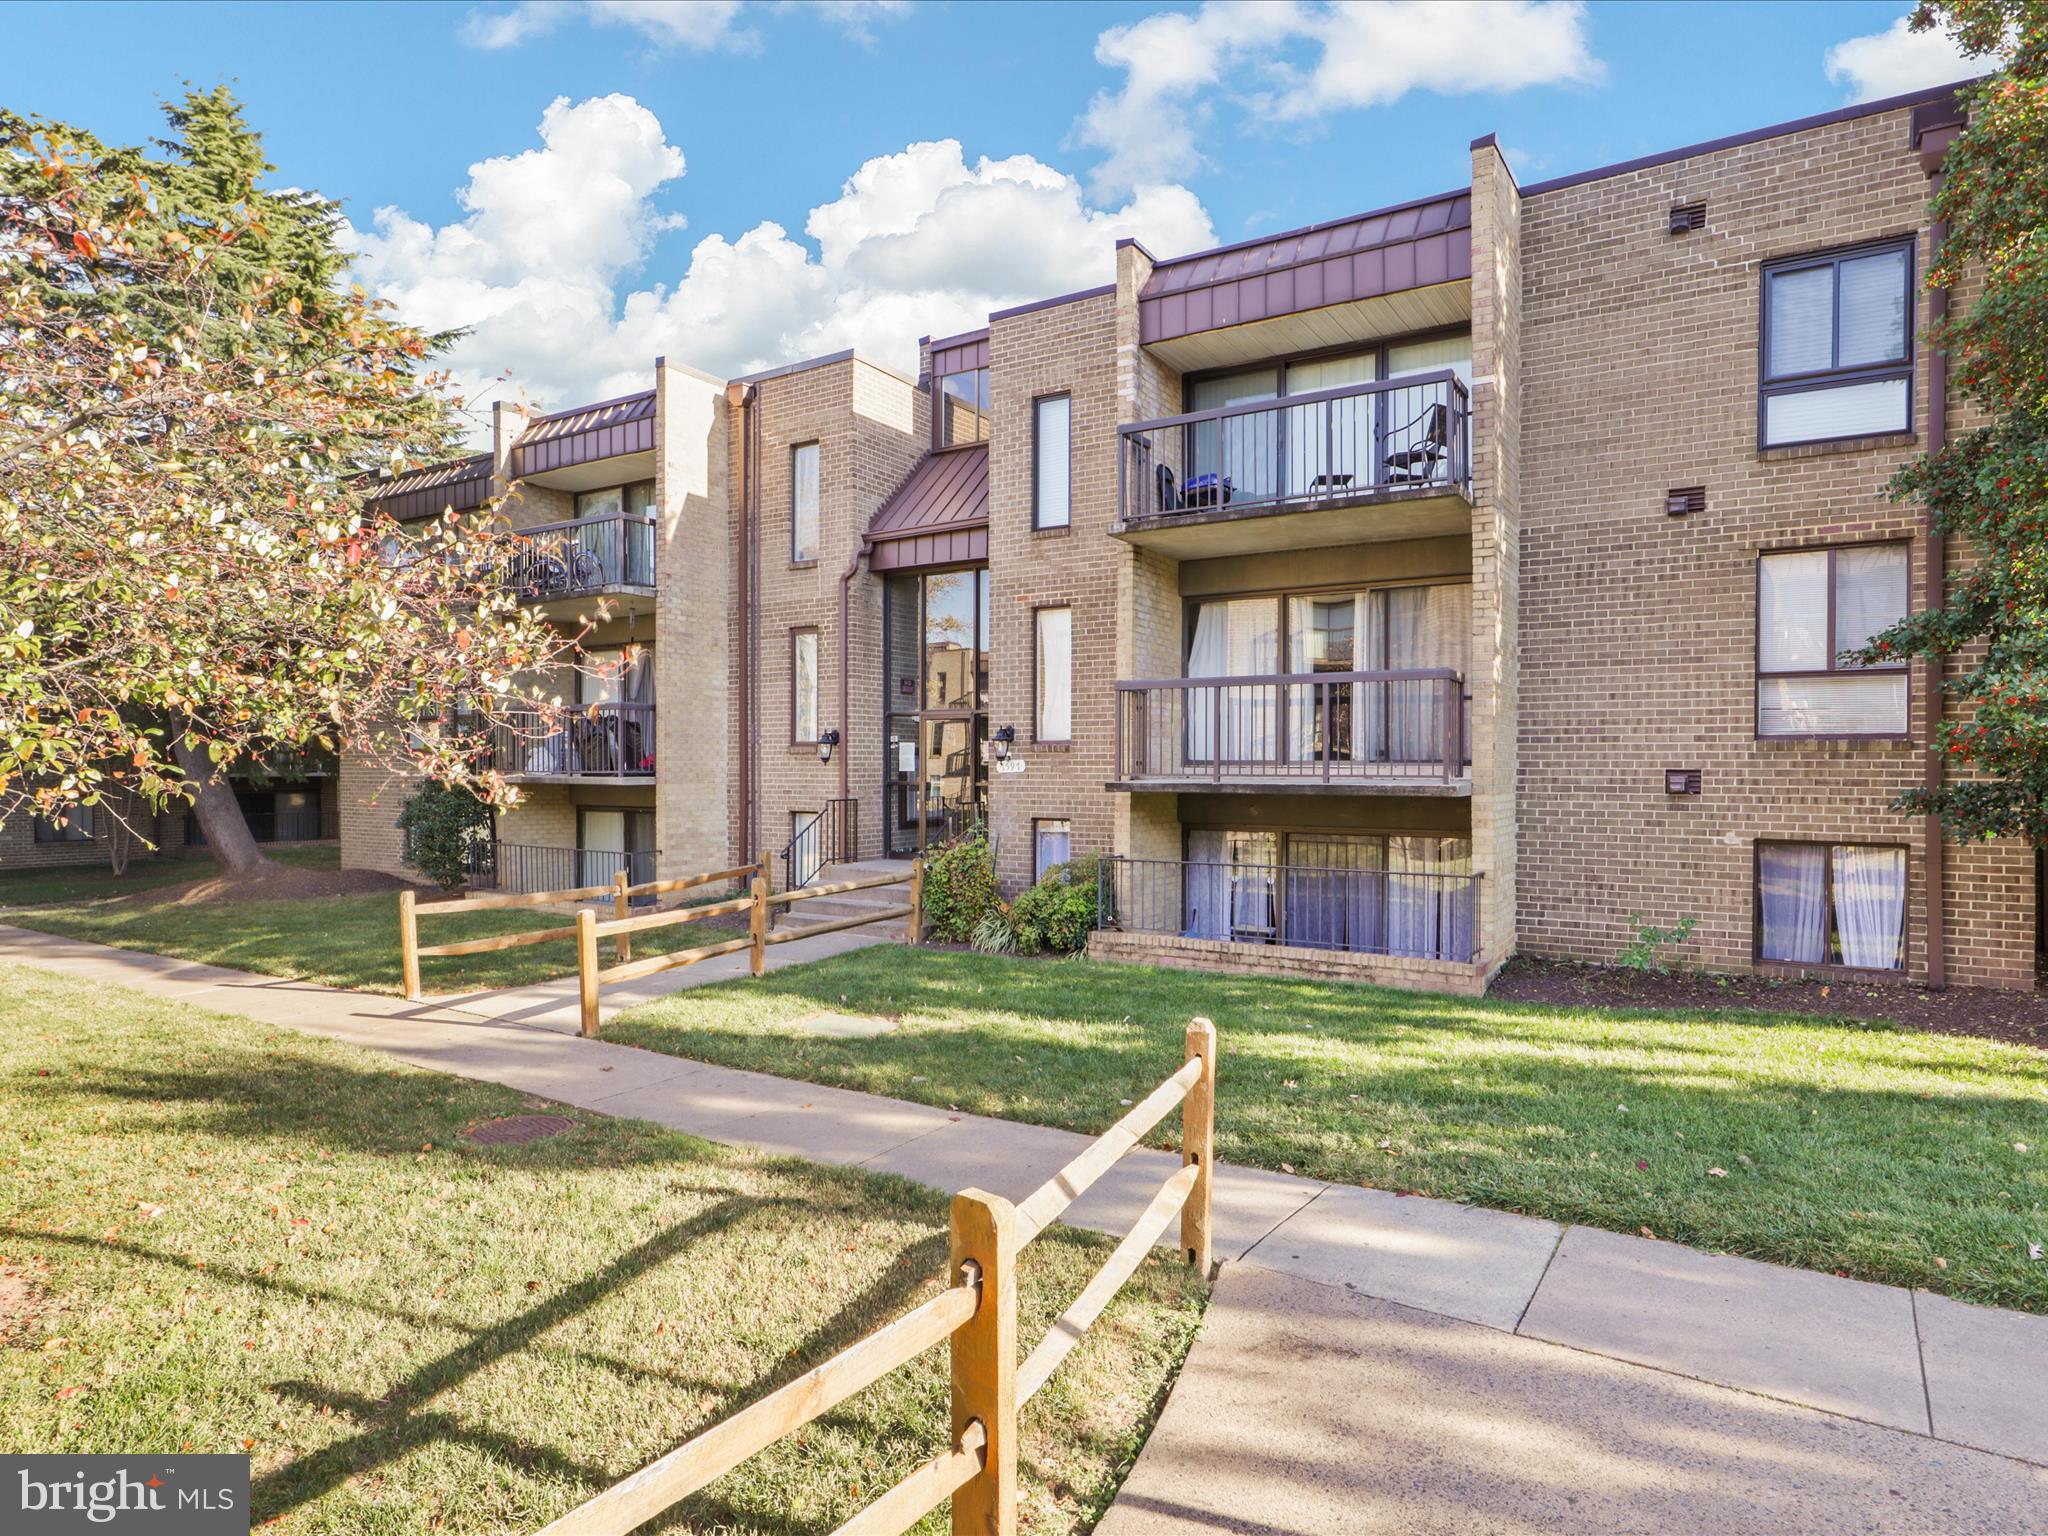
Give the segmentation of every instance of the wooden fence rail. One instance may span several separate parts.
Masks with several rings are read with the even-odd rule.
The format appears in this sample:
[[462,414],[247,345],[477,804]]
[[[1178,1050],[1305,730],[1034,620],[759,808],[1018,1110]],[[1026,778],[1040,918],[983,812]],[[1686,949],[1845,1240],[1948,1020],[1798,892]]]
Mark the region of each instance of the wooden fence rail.
[[[420,904],[411,890],[399,894],[399,929],[404,996],[422,1002],[420,960],[425,957],[470,955],[568,939],[576,941],[578,963],[580,1032],[588,1038],[598,1035],[600,989],[741,950],[750,951],[750,974],[763,975],[767,948],[796,940],[906,918],[908,943],[922,942],[923,859],[914,859],[908,871],[781,892],[772,891],[769,856],[765,851],[753,865],[631,885],[622,870],[609,885],[517,894],[489,894]],[[604,921],[587,906],[567,925],[434,945],[419,944],[420,919],[490,910],[537,907],[600,899],[613,897],[613,918]],[[797,930],[772,931],[772,911],[803,901],[898,885],[908,886],[907,903]],[[635,934],[743,912],[749,915],[749,936],[635,959],[630,948]],[[743,880],[748,882],[747,894],[723,901],[634,914],[632,900]],[[612,939],[616,963],[606,969],[599,966],[599,943]]]
[[[950,1343],[951,1443],[843,1524],[835,1536],[898,1536],[950,1497],[953,1536],[1015,1536],[1017,1529],[1017,1412],[1044,1385],[1178,1215],[1184,1257],[1208,1274],[1217,1034],[1209,1020],[1195,1019],[1186,1032],[1184,1066],[1018,1206],[981,1190],[965,1189],[951,1202],[949,1280],[939,1295],[768,1395],[694,1437],[544,1528],[538,1536],[615,1536],[655,1516],[943,1340]],[[1182,1168],[1166,1181],[1110,1256],[1021,1364],[1018,1356],[1016,1266],[1019,1252],[1178,1104],[1182,1110]]]

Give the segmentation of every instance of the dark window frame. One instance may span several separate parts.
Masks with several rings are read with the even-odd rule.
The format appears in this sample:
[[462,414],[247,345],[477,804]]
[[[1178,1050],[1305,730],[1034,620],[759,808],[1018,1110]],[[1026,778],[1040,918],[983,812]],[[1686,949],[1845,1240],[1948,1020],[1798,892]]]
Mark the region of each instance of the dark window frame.
[[[1909,538],[1890,538],[1835,544],[1815,544],[1759,549],[1754,564],[1753,615],[1753,693],[1751,713],[1752,738],[1759,742],[1911,742],[1915,694],[1912,669],[1907,659],[1863,667],[1840,665],[1834,645],[1837,608],[1836,555],[1843,550],[1898,548],[1904,552],[1907,566],[1908,612],[1911,608],[1913,541]],[[1896,672],[1905,676],[1904,727],[1896,731],[1853,733],[1764,733],[1761,719],[1761,690],[1766,680],[1818,678],[1846,675],[1888,675]],[[1828,648],[1825,668],[1765,672],[1762,655],[1761,573],[1765,560],[1775,557],[1815,553],[1828,554],[1827,605],[1824,619]]]
[[[1031,722],[1031,745],[1053,749],[1070,749],[1074,740],[1074,636],[1073,623],[1074,605],[1070,600],[1033,605],[1030,610]],[[1040,614],[1059,610],[1068,614],[1068,734],[1065,738],[1043,737],[1038,732],[1043,709],[1040,669]]]
[[47,816],[39,815],[32,816],[32,843],[51,846],[89,844],[98,839],[93,806],[73,803],[64,810],[65,823],[61,826]]
[[[1911,910],[1912,858],[1910,845],[1898,842],[1857,840],[1838,841],[1788,837],[1756,837],[1752,839],[1752,966],[1757,969],[1834,974],[1856,977],[1907,977],[1911,959]],[[1833,879],[1834,854],[1837,849],[1850,846],[1897,850],[1905,856],[1897,966],[1881,968],[1850,966],[1832,959],[1811,963],[1764,958],[1762,952],[1763,919],[1762,896],[1762,854],[1766,847],[1820,847],[1823,851],[1822,887],[1824,904],[1823,954],[1834,955],[1838,942]]]
[[815,625],[791,627],[788,632],[788,746],[814,748],[818,745],[818,736],[803,737],[798,734],[798,652],[800,639],[807,635],[813,639],[812,692],[813,731],[822,731],[821,715],[823,691],[822,674],[822,641],[820,628]]
[[[1073,444],[1074,430],[1073,395],[1070,389],[1033,396],[1031,404],[1032,419],[1031,494],[1031,527],[1033,531],[1067,530],[1073,526]],[[1062,399],[1067,404],[1066,505],[1064,519],[1057,523],[1044,522],[1040,500],[1042,456],[1042,424],[1041,409],[1046,403]]]
[[[988,442],[992,434],[993,412],[993,369],[985,362],[978,368],[955,369],[945,373],[933,373],[930,385],[932,423],[931,439],[934,450],[946,451]],[[946,437],[947,422],[945,380],[973,374],[988,380],[986,408],[981,403],[982,390],[978,385],[973,407],[979,424],[978,435],[949,442]]]
[[[821,556],[822,540],[823,457],[821,440],[812,439],[790,445],[791,498],[789,524],[789,562],[792,566],[807,567],[816,565]],[[799,457],[805,449],[815,450],[817,466],[813,535],[815,544],[809,555],[801,553],[797,543],[798,528],[797,507],[798,466]]]
[[[571,504],[574,521],[581,522],[612,515],[627,516],[652,516],[656,498],[657,481],[655,477],[641,477],[634,480],[592,487],[573,492]],[[581,509],[584,498],[603,494],[608,491],[618,491],[620,498],[619,514],[586,513]],[[648,488],[649,511],[634,514],[628,507],[628,492],[642,484]]]
[[[1913,433],[1916,416],[1916,304],[1917,236],[1910,234],[1762,262],[1758,287],[1758,351],[1757,444],[1760,451],[1854,442]],[[1770,294],[1773,278],[1798,271],[1826,268],[1832,269],[1831,357],[1840,357],[1840,268],[1843,262],[1898,249],[1905,255],[1904,292],[1905,304],[1904,355],[1900,361],[1812,371],[1775,377],[1770,373]],[[1904,423],[1898,427],[1879,431],[1780,441],[1770,441],[1767,424],[1769,403],[1774,397],[1899,378],[1906,382]]]

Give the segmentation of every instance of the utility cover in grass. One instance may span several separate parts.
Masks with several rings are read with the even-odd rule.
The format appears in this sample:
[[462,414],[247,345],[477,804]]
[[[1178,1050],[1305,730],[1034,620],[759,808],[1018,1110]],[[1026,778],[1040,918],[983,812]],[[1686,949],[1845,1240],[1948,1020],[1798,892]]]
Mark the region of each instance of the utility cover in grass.
[[812,1013],[792,1021],[792,1028],[827,1038],[870,1038],[894,1032],[898,1020],[891,1016],[850,1014],[828,1010]]

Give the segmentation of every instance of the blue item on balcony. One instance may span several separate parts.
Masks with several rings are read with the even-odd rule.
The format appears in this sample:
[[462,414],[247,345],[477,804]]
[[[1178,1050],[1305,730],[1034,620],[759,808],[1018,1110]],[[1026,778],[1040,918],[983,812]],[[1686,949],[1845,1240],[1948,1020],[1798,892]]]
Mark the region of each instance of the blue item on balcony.
[[1233,488],[1231,480],[1214,472],[1190,476],[1183,485],[1182,505],[1189,508],[1227,504],[1232,500]]

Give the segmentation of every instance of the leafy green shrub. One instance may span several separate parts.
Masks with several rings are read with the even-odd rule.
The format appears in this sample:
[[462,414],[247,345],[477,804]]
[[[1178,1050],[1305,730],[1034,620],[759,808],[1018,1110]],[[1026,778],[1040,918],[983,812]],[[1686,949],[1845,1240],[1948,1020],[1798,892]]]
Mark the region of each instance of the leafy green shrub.
[[1090,857],[1054,867],[1033,887],[1020,894],[1011,905],[1009,914],[1020,953],[1035,953],[1045,950],[1069,954],[1083,950],[1098,918],[1098,861]]
[[1618,953],[1617,963],[1623,967],[1645,972],[1664,972],[1671,968],[1662,957],[1661,951],[1666,944],[1681,945],[1692,936],[1698,921],[1696,916],[1685,916],[1670,930],[1647,924],[1639,913],[1631,913],[1630,919],[1635,938]]
[[983,829],[978,828],[969,835],[934,852],[926,860],[923,888],[924,926],[929,937],[943,941],[969,943],[983,917],[1000,904],[990,847]]
[[491,807],[466,788],[429,781],[408,799],[396,822],[404,836],[404,861],[446,891],[462,885],[469,878],[471,850],[490,840]]
[[1018,946],[1017,933],[1008,913],[999,905],[985,913],[975,926],[971,942],[977,952],[994,955],[1016,954]]

